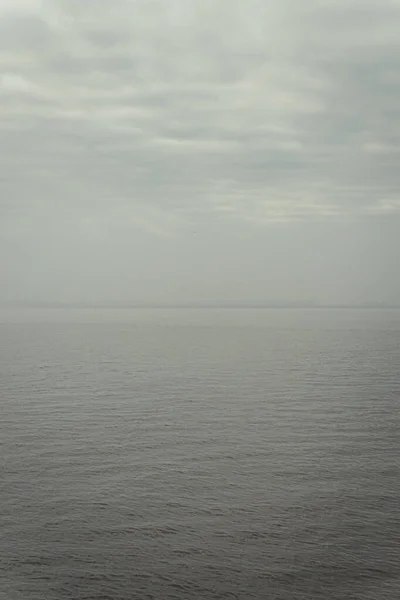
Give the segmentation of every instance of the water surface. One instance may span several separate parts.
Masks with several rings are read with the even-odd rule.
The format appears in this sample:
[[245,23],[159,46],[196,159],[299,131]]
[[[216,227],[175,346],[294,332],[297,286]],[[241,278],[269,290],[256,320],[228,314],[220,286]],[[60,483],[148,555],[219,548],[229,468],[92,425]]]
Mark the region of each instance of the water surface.
[[1,311],[0,316],[0,439],[1,461],[0,514],[0,600],[111,600],[146,599],[397,600],[400,596],[400,311],[392,310],[63,310]]

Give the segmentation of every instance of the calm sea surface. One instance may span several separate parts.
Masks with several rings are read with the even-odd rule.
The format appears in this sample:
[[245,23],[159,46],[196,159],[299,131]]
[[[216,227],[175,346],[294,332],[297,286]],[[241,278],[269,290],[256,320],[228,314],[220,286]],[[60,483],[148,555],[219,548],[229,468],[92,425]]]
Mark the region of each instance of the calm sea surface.
[[390,310],[210,310],[1,311],[0,320],[0,600],[111,600],[148,599],[395,600],[400,599],[400,311]]

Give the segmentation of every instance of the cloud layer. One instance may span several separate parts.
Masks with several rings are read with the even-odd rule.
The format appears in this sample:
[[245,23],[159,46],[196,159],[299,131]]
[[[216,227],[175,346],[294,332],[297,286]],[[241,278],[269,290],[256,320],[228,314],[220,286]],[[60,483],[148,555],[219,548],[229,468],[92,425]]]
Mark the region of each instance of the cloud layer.
[[396,0],[246,0],[12,0],[0,0],[0,127],[1,177],[0,229],[3,240],[35,240],[51,236],[56,246],[68,238],[96,240],[127,235],[131,231],[164,237],[208,227],[249,227],[298,221],[342,221],[400,215],[399,185],[400,85],[400,2]]

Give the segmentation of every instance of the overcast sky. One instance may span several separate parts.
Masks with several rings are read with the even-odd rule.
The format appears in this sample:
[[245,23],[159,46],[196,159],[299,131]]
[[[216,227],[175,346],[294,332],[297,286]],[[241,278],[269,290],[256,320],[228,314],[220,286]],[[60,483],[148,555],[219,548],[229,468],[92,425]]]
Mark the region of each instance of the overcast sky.
[[381,302],[400,304],[400,0],[0,0],[0,286],[0,302],[163,303],[266,303],[283,302],[348,303]]

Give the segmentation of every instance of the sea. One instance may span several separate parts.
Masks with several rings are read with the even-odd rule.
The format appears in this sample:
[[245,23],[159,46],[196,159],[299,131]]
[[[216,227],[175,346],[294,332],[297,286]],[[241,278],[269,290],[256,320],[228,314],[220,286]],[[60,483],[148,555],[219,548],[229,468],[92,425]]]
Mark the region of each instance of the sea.
[[0,313],[0,600],[398,600],[400,596],[400,310],[390,309],[2,309]]

